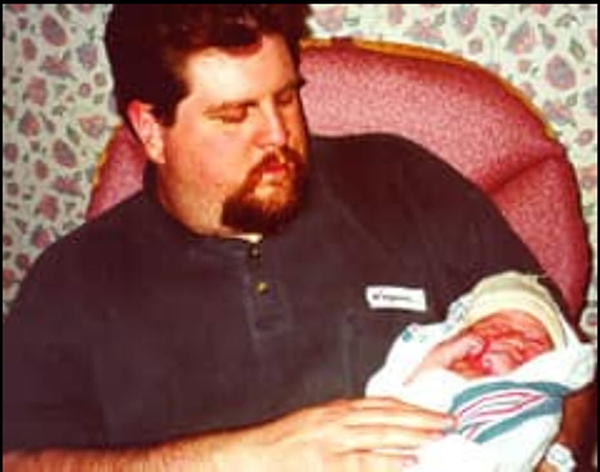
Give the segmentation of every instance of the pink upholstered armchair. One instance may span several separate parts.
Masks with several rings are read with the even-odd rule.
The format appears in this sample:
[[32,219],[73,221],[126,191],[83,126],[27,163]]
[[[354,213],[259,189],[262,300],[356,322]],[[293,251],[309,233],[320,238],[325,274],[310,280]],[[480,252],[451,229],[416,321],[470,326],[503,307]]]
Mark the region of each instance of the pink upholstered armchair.
[[[458,58],[424,49],[390,44],[335,40],[309,43],[304,49],[301,70],[308,82],[303,93],[310,130],[315,133],[329,135],[374,131],[399,133],[432,150],[481,187],[496,203],[512,225],[562,290],[572,317],[577,316],[583,304],[590,264],[585,228],[580,212],[578,193],[573,171],[562,147],[549,133],[543,122],[515,90],[487,71]],[[88,218],[92,218],[140,188],[144,154],[126,130],[121,127],[109,143],[90,202]]]

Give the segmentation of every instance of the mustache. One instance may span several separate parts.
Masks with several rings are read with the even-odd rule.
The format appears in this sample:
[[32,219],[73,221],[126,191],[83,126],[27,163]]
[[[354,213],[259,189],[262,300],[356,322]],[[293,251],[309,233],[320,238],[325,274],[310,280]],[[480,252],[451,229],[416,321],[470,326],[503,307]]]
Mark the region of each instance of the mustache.
[[271,167],[275,165],[283,165],[287,171],[295,180],[302,179],[306,172],[306,163],[301,154],[297,151],[289,147],[285,146],[268,152],[248,173],[243,186],[247,188],[258,184],[263,174]]
[[304,166],[304,162],[302,157],[299,152],[287,146],[276,148],[266,154],[263,158],[249,173],[260,172],[271,166],[276,164],[283,165],[289,168],[293,171]]

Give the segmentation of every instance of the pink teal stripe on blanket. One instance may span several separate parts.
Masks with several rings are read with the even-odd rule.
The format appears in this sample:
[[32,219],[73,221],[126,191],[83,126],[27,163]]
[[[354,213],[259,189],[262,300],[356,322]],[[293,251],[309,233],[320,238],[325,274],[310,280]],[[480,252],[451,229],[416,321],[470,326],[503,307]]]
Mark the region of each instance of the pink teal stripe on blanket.
[[478,443],[483,443],[497,436],[513,430],[525,421],[545,415],[560,414],[562,405],[562,397],[571,391],[563,385],[552,382],[526,382],[498,381],[469,387],[455,396],[450,410],[458,419],[458,433],[467,438]]

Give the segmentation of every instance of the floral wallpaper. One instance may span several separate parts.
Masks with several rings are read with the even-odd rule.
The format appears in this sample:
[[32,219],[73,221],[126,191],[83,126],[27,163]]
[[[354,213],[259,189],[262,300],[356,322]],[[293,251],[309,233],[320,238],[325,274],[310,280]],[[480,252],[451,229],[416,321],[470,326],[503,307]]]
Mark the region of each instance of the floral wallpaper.
[[[111,5],[85,4],[32,5],[26,4],[3,4],[3,312],[5,316],[30,265],[47,245],[82,223],[97,161],[113,127],[118,123],[111,94],[112,83],[102,43],[103,27]],[[311,27],[317,37],[348,36],[418,44],[454,53],[479,63],[503,76],[523,91],[543,114],[560,141],[565,145],[576,172],[581,190],[581,202],[596,262],[597,253],[597,5],[572,4],[462,5],[421,4],[411,5],[385,4],[315,4]],[[582,321],[587,331],[594,336],[597,329],[597,269],[595,265]]]

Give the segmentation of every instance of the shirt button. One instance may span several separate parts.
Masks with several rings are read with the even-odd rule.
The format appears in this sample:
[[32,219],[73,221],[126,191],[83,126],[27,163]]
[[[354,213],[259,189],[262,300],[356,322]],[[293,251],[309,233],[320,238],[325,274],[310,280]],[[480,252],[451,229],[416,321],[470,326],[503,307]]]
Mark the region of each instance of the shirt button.
[[265,293],[269,290],[269,286],[267,282],[263,281],[261,281],[256,284],[255,289],[256,293],[260,294],[264,294]]
[[260,247],[257,245],[251,245],[248,252],[250,257],[256,259],[260,257],[261,253]]

